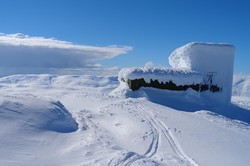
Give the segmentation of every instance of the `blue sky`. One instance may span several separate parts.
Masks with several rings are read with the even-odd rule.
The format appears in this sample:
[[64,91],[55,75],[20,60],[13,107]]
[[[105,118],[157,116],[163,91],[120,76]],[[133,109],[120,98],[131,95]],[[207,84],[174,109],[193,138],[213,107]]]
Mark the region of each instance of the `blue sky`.
[[9,34],[18,32],[32,36],[42,36],[46,38],[53,37],[60,40],[73,42],[78,44],[98,46],[117,45],[128,45],[133,47],[133,50],[126,54],[121,55],[109,60],[98,61],[101,65],[109,67],[116,66],[124,67],[127,66],[143,66],[146,62],[151,61],[156,65],[168,66],[168,57],[174,49],[192,41],[209,42],[217,42],[230,43],[236,46],[235,67],[235,73],[250,73],[250,6],[250,2],[242,0],[212,0],[206,1],[194,0],[111,0],[23,0],[0,0],[0,32]]

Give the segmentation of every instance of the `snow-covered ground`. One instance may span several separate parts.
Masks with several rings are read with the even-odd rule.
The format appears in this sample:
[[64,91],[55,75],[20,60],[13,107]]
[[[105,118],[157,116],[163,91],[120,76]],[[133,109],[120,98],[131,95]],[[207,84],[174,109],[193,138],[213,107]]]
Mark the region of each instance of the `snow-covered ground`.
[[233,85],[233,91],[232,104],[227,107],[207,107],[200,105],[199,101],[191,95],[192,91],[182,92],[172,92],[165,90],[159,90],[151,88],[142,88],[135,92],[131,92],[120,86],[117,76],[67,75],[63,76],[51,75],[15,75],[0,78],[0,165],[66,165],[111,165],[167,165],[176,166],[183,165],[198,166],[233,166],[237,165],[248,166],[250,161],[250,77],[244,76],[235,77]]

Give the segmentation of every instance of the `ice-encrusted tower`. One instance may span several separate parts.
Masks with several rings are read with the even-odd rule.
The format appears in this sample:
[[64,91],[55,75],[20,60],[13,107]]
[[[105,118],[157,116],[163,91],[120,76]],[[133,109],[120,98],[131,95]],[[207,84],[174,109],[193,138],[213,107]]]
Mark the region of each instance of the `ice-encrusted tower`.
[[169,61],[170,65],[174,68],[191,69],[200,72],[204,78],[204,82],[212,82],[212,84],[216,85],[221,88],[221,92],[211,94],[207,93],[201,93],[201,98],[209,98],[209,100],[217,102],[223,104],[228,104],[231,102],[232,88],[233,72],[234,58],[234,54],[235,50],[234,46],[229,44],[192,42],[185,45],[181,47],[176,49],[169,57]]

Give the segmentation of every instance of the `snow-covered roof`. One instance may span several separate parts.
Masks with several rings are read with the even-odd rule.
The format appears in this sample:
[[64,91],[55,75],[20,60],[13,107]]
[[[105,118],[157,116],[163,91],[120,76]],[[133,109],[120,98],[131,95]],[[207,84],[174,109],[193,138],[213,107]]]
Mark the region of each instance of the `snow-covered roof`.
[[190,85],[194,83],[196,84],[202,83],[203,79],[202,75],[198,72],[192,70],[184,69],[179,69],[160,67],[151,68],[145,67],[134,67],[132,68],[126,68],[122,69],[119,73],[119,80],[123,80],[125,81],[143,78],[145,81],[149,83],[151,79],[153,80],[157,80],[164,83],[170,81],[170,80],[176,84],[177,85]]

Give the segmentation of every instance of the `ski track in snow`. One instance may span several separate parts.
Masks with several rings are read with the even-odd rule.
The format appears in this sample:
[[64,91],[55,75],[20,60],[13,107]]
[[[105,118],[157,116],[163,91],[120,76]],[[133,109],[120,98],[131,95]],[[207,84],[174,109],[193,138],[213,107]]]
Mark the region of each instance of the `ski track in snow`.
[[[144,106],[139,103],[138,104],[138,109],[142,117],[143,116],[153,127],[154,125],[157,130],[158,134],[159,135],[160,131],[168,141],[172,149],[175,153],[177,155],[184,161],[190,165],[191,166],[197,166],[199,165],[182,150],[181,146],[178,141],[171,132],[165,124],[151,111],[145,108],[145,106]],[[148,157],[152,157],[157,151],[158,147],[159,138],[158,136],[158,140],[156,146],[149,151],[150,156]],[[155,149],[157,150],[154,150]]]
[[148,149],[147,150],[143,155],[140,155],[136,153],[132,152],[128,152],[124,158],[119,161],[113,162],[117,159],[112,159],[112,160],[109,164],[109,166],[115,166],[113,165],[122,166],[129,166],[131,165],[138,160],[140,160],[146,158],[152,158],[157,152],[160,146],[160,142],[164,140],[162,139],[161,141],[161,136],[162,134],[166,141],[167,140],[174,153],[186,164],[190,166],[199,166],[196,162],[185,153],[182,148],[178,141],[174,136],[167,126],[151,111],[148,109],[143,105],[138,102],[136,102],[132,101],[131,105],[135,106],[136,113],[143,119],[144,119],[147,124],[150,128],[152,132],[153,137]]

